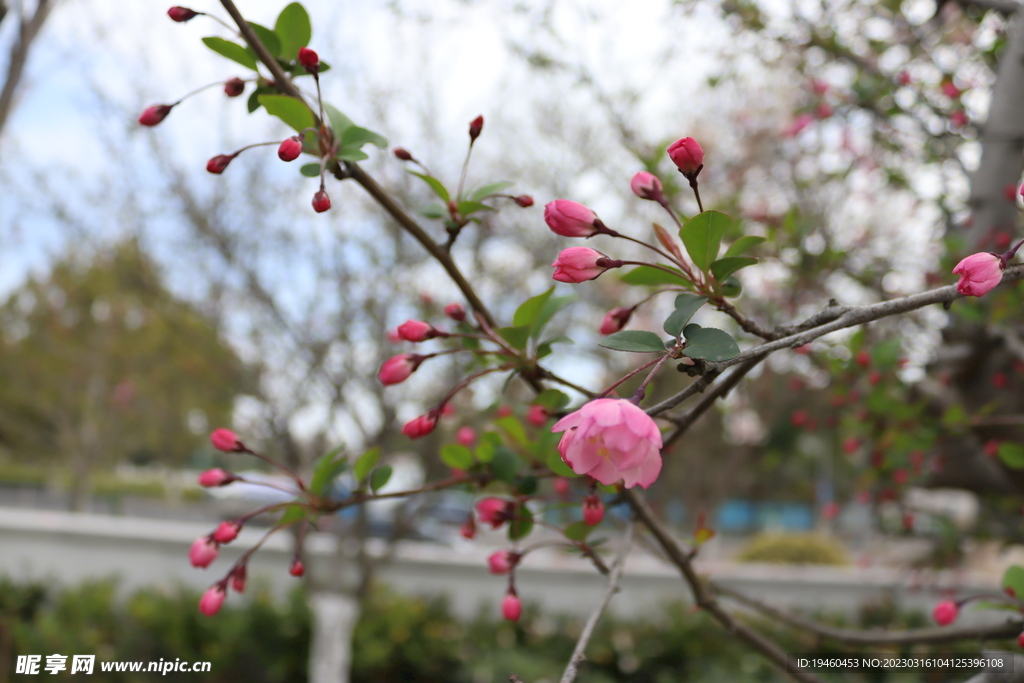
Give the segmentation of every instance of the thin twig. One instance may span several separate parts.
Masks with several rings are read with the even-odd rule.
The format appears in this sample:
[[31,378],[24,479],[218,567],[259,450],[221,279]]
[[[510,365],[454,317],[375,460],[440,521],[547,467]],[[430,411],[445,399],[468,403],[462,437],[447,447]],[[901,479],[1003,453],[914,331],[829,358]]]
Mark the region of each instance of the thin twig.
[[607,589],[601,601],[591,614],[577,642],[572,655],[559,683],[572,683],[576,676],[579,667],[585,659],[585,651],[597,624],[611,599],[618,590],[627,555],[631,546],[634,524],[631,519],[626,528],[624,539],[610,576]]

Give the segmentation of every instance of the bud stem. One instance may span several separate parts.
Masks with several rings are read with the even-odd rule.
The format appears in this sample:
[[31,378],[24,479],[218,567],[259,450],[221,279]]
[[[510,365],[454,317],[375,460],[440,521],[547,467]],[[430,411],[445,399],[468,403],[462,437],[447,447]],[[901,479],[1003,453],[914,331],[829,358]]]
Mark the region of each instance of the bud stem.
[[1008,251],[1002,254],[998,255],[1001,261],[1002,267],[1005,268],[1009,261],[1013,259],[1021,246],[1024,245],[1024,239],[1022,239]]
[[693,189],[698,205],[699,210],[702,214],[704,212],[701,199],[699,192],[697,178],[695,173],[692,177],[689,178],[689,182],[690,186]]

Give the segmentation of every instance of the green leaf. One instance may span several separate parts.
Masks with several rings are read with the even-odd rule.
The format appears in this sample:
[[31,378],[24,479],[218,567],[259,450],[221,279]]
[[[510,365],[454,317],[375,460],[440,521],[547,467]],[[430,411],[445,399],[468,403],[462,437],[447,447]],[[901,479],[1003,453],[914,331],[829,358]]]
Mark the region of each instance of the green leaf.
[[501,438],[496,432],[486,432],[481,435],[480,441],[476,448],[474,453],[477,460],[482,463],[488,463],[493,461],[496,450],[501,444]]
[[665,285],[684,286],[693,284],[680,272],[673,268],[671,270],[678,273],[678,277],[673,274],[651,266],[640,266],[628,272],[622,276],[621,281],[627,284],[647,286],[661,286]]
[[516,417],[512,415],[508,415],[495,420],[495,424],[502,429],[515,441],[521,445],[527,445],[529,441],[522,425]]
[[299,132],[314,125],[313,114],[303,102],[295,98],[284,95],[262,95],[257,99],[266,108],[268,113],[277,117],[292,128]]
[[543,407],[550,412],[554,412],[559,410],[566,406],[570,401],[569,396],[562,392],[556,389],[546,389],[535,397],[531,404]]
[[495,211],[496,209],[480,202],[470,201],[462,201],[457,206],[457,211],[464,217],[480,211]]
[[683,329],[697,310],[707,302],[707,298],[696,295],[684,293],[677,296],[675,301],[676,309],[666,320],[664,324],[664,331],[674,337],[679,337]]
[[732,257],[720,259],[711,264],[710,269],[712,273],[718,282],[723,282],[731,275],[735,272],[741,269],[758,263],[758,259],[747,257]]
[[358,148],[367,143],[372,144],[382,149],[386,149],[388,145],[387,139],[376,132],[355,125],[351,125],[345,128],[341,136],[341,146],[346,148],[350,147],[354,147]]
[[581,520],[570,525],[565,529],[564,534],[567,538],[577,541],[584,541],[590,533],[597,526],[589,526]]
[[[547,324],[561,309],[574,302],[577,297],[573,294],[563,296],[552,297],[545,302],[533,323],[531,331],[531,337],[538,338]],[[566,339],[572,343],[567,337],[560,335],[555,340]],[[556,343],[553,339],[550,343]]]
[[451,199],[448,191],[440,181],[432,176],[409,170],[407,172],[425,181],[442,201],[447,202]]
[[297,503],[288,505],[284,510],[276,525],[283,526],[292,524],[306,518],[308,514],[308,507]]
[[336,159],[344,161],[360,161],[370,158],[367,154],[363,152],[357,147],[344,147],[339,150],[335,156]]
[[310,490],[315,495],[321,495],[341,472],[347,467],[347,460],[343,458],[337,459],[337,455],[341,452],[343,446],[339,446],[320,458],[316,464],[310,482]]
[[372,469],[376,466],[380,459],[381,455],[381,449],[376,447],[368,450],[358,458],[354,466],[354,472],[357,482],[361,484]]
[[528,299],[517,308],[513,318],[513,326],[532,326],[539,315],[544,305],[554,292],[554,286],[542,293]]
[[1008,588],[1014,592],[1014,596],[1020,599],[1024,599],[1024,567],[1017,565],[1012,565],[1005,570],[1001,585],[1004,590]]
[[259,96],[267,94],[272,94],[274,91],[270,88],[262,86],[257,86],[250,95],[247,101],[247,109],[250,114],[254,112],[261,107],[259,100]]
[[736,240],[726,251],[723,258],[737,257],[754,247],[766,241],[766,238],[758,236],[745,236]]
[[574,478],[578,476],[562,459],[559,453],[557,451],[550,454],[547,459],[546,463],[549,469],[556,474],[563,477]]
[[694,264],[703,271],[707,271],[711,264],[716,260],[722,238],[728,228],[732,223],[732,219],[726,214],[716,211],[705,211],[686,222],[680,232],[680,236]]
[[459,444],[447,444],[441,448],[441,458],[444,463],[450,467],[461,470],[468,470],[474,463],[474,459],[470,450],[466,447]]
[[498,328],[497,333],[514,348],[520,350],[525,348],[529,338],[530,328],[526,326],[517,326],[511,327]]
[[393,471],[391,466],[387,465],[383,465],[373,470],[373,471],[370,477],[370,488],[375,493],[386,485],[390,478]]
[[647,331],[626,330],[615,333],[606,337],[600,342],[599,346],[619,351],[642,353],[665,353],[665,347],[661,339],[657,334]]
[[696,324],[691,324],[686,326],[683,332],[688,343],[683,353],[692,358],[719,362],[731,359],[739,355],[740,350],[735,340],[725,331],[715,328],[704,328]]
[[[999,446],[998,451],[998,455],[1001,461],[1008,467],[1014,469],[1024,469],[1024,446],[1016,443],[1006,442],[1002,442]],[[1024,599],[1024,591],[1019,595]]]
[[227,40],[217,37],[206,37],[201,40],[209,49],[250,69],[255,71],[257,67],[257,63],[254,57],[246,51],[245,47]]
[[722,285],[722,291],[723,295],[730,298],[739,296],[742,291],[742,285],[738,279],[734,277],[728,277]]
[[336,139],[340,139],[348,128],[355,125],[350,119],[334,106],[325,102],[323,105],[324,111],[330,123],[330,126],[334,133]]
[[285,7],[278,16],[275,25],[274,31],[281,42],[280,58],[291,61],[296,59],[299,48],[307,46],[311,38],[312,30],[308,13],[300,3],[294,2]]
[[275,57],[281,57],[281,42],[276,34],[268,28],[253,22],[248,22],[253,31],[266,48],[271,55]]
[[432,219],[439,219],[447,216],[447,210],[443,205],[436,203],[432,203],[418,209],[420,214]]
[[536,493],[538,486],[538,481],[536,477],[532,475],[528,475],[523,477],[518,478],[514,487],[519,494],[526,496],[530,496]]
[[511,485],[515,480],[520,464],[520,458],[512,450],[500,444],[495,450],[494,457],[491,463],[492,471],[496,479]]
[[488,196],[499,192],[513,185],[513,182],[504,181],[500,181],[486,185],[485,185],[474,191],[468,197],[469,201],[477,202]]
[[510,520],[508,533],[509,539],[514,541],[525,537],[531,532],[534,526],[534,515],[524,503],[516,507],[512,520]]
[[320,173],[320,163],[309,163],[301,166],[299,170],[303,176],[313,178],[318,177]]

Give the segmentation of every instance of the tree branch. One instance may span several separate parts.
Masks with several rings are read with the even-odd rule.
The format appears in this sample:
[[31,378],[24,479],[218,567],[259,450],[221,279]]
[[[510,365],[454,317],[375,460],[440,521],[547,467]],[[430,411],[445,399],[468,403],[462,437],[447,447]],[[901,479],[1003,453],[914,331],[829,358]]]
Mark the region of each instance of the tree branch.
[[[38,0],[35,11],[31,19],[26,22],[23,16],[19,18],[18,34],[10,52],[6,77],[3,86],[0,90],[0,135],[3,130],[13,107],[15,92],[22,78],[27,60],[29,50],[53,6],[50,0]],[[0,20],[6,15],[7,9],[4,3],[0,3]]]

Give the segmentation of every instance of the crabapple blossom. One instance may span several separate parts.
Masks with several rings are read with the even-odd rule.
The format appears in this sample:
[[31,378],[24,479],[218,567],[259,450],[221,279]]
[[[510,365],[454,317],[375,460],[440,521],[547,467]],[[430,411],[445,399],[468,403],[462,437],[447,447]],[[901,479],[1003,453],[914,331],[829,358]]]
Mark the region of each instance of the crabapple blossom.
[[683,175],[689,179],[695,178],[703,165],[704,153],[698,142],[692,138],[685,137],[671,144],[667,149],[667,154]]
[[218,428],[211,433],[210,437],[212,445],[217,449],[226,452],[232,452],[242,450],[242,445],[233,431],[223,428]]
[[236,476],[220,468],[214,468],[201,473],[198,478],[198,482],[200,486],[209,488],[223,486],[229,484],[238,479]]
[[635,174],[632,179],[630,185],[632,191],[638,198],[656,201],[661,201],[663,189],[661,182],[656,176],[646,171],[642,171]]
[[954,601],[946,600],[938,603],[933,610],[932,616],[935,622],[941,626],[949,625],[955,621],[958,615],[958,606]]
[[430,434],[436,426],[437,422],[437,415],[432,412],[425,415],[420,416],[408,422],[402,429],[402,433],[412,439],[416,439]]
[[998,285],[1002,279],[1004,264],[1000,257],[991,253],[983,252],[968,256],[959,262],[952,272],[960,276],[957,286],[957,291],[966,296],[980,297],[987,293]]
[[490,524],[492,528],[496,529],[506,522],[511,517],[511,502],[502,498],[492,497],[488,497],[482,499],[476,503],[476,510],[481,522],[486,524]]
[[514,592],[510,591],[503,600],[502,605],[502,614],[504,619],[511,621],[516,622],[520,619],[522,612],[522,605],[520,600]]
[[194,541],[189,552],[189,559],[191,564],[195,567],[206,568],[215,560],[219,553],[218,543],[209,536],[203,536]]
[[610,259],[599,251],[585,247],[572,247],[562,251],[551,265],[556,269],[551,278],[557,281],[569,283],[578,283],[595,279],[608,269],[621,266],[623,262]]
[[623,329],[630,319],[634,309],[630,307],[618,307],[609,311],[604,317],[599,328],[599,332],[603,335],[610,335]]
[[595,495],[591,495],[584,499],[583,506],[583,521],[588,526],[596,526],[602,522],[604,515],[604,507],[599,497]]
[[221,583],[217,583],[206,590],[199,601],[199,609],[205,616],[213,616],[220,610],[224,602],[226,595],[225,586]]
[[590,237],[600,232],[596,225],[598,217],[591,209],[579,203],[563,199],[558,199],[546,204],[544,212],[544,220],[553,233],[566,237]]
[[220,523],[212,535],[213,540],[221,544],[227,544],[234,540],[237,536],[241,528],[241,523],[224,521]]

